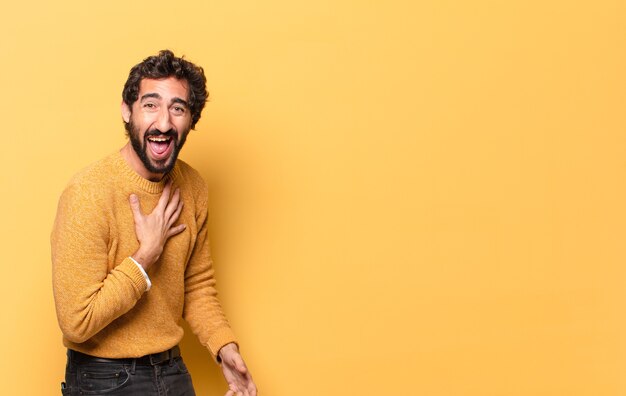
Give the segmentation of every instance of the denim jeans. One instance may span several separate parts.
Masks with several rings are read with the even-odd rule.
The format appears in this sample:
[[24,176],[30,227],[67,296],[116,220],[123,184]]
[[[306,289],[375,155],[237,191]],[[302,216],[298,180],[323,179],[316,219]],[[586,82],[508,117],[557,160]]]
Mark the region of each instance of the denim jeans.
[[72,358],[72,351],[68,351],[68,356],[66,368],[65,381],[62,385],[62,395],[109,395],[168,396],[195,396],[190,375],[181,357],[176,357],[155,365],[145,364],[137,364],[136,359],[122,359],[110,362],[78,362]]

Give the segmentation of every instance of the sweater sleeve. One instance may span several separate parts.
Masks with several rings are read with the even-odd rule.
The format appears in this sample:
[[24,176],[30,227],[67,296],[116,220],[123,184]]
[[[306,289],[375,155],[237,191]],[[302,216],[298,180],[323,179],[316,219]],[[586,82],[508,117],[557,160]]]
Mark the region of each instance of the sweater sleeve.
[[75,183],[69,186],[63,193],[59,201],[57,213],[51,237],[53,288],[58,321],[64,336],[70,341],[76,343],[85,342],[117,318],[130,310],[142,296],[147,286],[145,279],[133,261],[127,258],[110,270],[108,262],[109,240],[109,231],[105,203],[87,186]]
[[199,209],[197,222],[198,226],[198,234],[194,248],[185,273],[185,292],[184,319],[189,323],[192,330],[198,337],[200,341],[211,353],[218,363],[218,351],[225,345],[236,341],[235,337],[225,316],[217,296],[215,285],[214,271],[210,254],[209,242],[207,234],[207,210],[206,201]]

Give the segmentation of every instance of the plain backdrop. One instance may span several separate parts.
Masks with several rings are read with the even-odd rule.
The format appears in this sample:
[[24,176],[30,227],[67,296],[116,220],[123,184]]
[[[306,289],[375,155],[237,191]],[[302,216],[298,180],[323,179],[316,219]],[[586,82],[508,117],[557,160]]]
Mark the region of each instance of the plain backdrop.
[[[132,65],[166,47],[205,67],[211,98],[181,157],[199,170],[210,186],[210,228],[220,296],[263,396],[389,395],[466,396],[626,396],[626,120],[626,5],[623,1],[449,0],[403,1],[160,1],[23,1],[3,4],[0,14],[0,209],[1,390],[6,395],[57,395],[66,363],[51,292],[49,236],[60,192],[75,172],[126,144],[119,110],[122,86]],[[218,368],[189,331],[181,345],[200,395],[223,395],[226,388]]]

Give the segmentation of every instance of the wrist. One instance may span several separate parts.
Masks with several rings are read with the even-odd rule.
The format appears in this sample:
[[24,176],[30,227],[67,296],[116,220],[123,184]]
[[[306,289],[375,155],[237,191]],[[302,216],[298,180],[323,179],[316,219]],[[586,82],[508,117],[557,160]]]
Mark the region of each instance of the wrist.
[[220,362],[224,359],[225,355],[227,355],[230,353],[234,352],[238,353],[238,347],[236,343],[231,342],[225,345],[221,348],[220,349],[218,353],[218,362]]
[[141,265],[143,269],[147,271],[150,266],[156,262],[156,258],[152,255],[143,251],[140,247],[135,253],[131,255],[131,258],[140,265]]

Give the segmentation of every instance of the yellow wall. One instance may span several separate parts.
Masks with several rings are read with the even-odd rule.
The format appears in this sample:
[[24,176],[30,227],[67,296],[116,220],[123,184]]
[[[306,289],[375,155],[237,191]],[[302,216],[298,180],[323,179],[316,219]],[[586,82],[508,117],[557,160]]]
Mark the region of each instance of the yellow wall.
[[[0,14],[0,109],[2,128],[0,216],[1,394],[57,395],[65,359],[52,301],[48,239],[59,192],[74,172],[122,146],[125,141],[119,112],[120,92],[131,65],[166,47],[204,66],[212,98],[181,156],[201,171],[211,187],[211,232],[223,302],[263,396],[373,395],[484,396],[493,395],[626,395],[626,23],[626,7],[622,1],[349,1],[110,1],[94,2],[73,0],[61,3],[22,1],[3,4]],[[191,335],[182,343],[200,395],[223,395],[225,387],[216,367]]]

